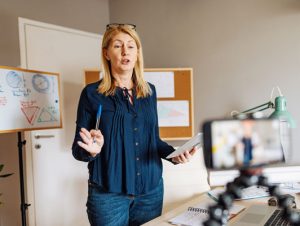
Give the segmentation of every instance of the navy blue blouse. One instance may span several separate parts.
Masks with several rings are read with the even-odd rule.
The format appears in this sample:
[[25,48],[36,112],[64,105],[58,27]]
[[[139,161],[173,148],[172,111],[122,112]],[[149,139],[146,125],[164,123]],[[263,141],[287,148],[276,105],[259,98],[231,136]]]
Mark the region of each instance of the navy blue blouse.
[[[100,81],[95,83],[87,85],[83,90],[80,98],[77,112],[76,131],[72,148],[73,156],[78,160],[88,162],[89,176],[90,181],[99,185],[109,192],[129,194],[133,195],[144,194],[156,187],[162,177],[162,162],[161,157],[165,159],[167,155],[174,151],[174,148],[161,140],[159,136],[157,112],[157,104],[155,87],[151,84],[149,84],[152,90],[152,95],[145,98],[137,98],[133,90],[133,105],[131,104],[121,88],[116,89],[115,95],[109,96],[105,96],[97,91]],[[78,146],[77,141],[81,140],[79,132],[82,127],[88,130],[95,128],[97,110],[100,103],[102,106],[102,113],[99,127],[104,137],[104,144],[100,153],[93,157],[85,150]]]

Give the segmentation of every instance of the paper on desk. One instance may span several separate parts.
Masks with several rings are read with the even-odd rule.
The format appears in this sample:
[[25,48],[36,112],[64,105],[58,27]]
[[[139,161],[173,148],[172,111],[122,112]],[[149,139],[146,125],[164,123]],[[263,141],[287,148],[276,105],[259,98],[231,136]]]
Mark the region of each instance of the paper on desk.
[[[253,186],[246,188],[242,189],[242,195],[241,200],[251,199],[265,197],[270,196],[270,195],[267,188],[260,186]],[[226,190],[223,188],[216,188],[209,191],[208,190],[208,194],[213,200],[217,201],[218,200],[218,196]]]
[[[205,204],[207,205],[201,204],[199,204],[193,207],[189,207],[186,211],[179,215],[169,220],[169,222],[175,225],[190,226],[202,226],[204,221],[208,220],[209,213],[208,209],[208,205],[212,205],[216,203],[213,201],[211,202]],[[229,211],[229,215],[230,213],[229,219],[230,219],[235,216],[243,210],[246,208],[243,206],[234,204],[230,210]]]
[[283,183],[279,185],[280,190],[282,194],[293,194],[300,193],[300,183],[296,183],[292,182],[290,183]]

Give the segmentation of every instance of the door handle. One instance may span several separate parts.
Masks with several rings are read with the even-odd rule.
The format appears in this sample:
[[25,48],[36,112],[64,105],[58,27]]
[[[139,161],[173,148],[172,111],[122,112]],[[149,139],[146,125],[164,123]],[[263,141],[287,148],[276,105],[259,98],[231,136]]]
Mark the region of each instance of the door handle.
[[47,138],[52,138],[56,136],[53,135],[36,135],[34,136],[36,139]]
[[33,146],[37,149],[40,149],[41,147],[41,145],[39,144],[35,144],[35,146]]

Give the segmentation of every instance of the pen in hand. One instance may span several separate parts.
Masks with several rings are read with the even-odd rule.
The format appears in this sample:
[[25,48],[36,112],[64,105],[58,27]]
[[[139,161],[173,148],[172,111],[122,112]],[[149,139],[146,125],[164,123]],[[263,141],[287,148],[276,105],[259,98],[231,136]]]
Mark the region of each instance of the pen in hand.
[[[95,130],[99,130],[100,121],[102,110],[102,105],[100,104],[98,108],[96,119],[96,121]],[[96,142],[94,137],[93,142],[95,143]]]

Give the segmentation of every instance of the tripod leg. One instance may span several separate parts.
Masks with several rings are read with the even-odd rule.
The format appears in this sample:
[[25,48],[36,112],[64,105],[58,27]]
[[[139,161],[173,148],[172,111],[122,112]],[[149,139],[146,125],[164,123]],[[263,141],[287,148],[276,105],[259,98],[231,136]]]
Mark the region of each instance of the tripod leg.
[[26,211],[29,205],[31,204],[26,204],[25,201],[25,194],[24,183],[23,164],[23,145],[25,145],[26,141],[22,141],[22,139],[21,132],[18,132],[18,147],[19,165],[20,183],[20,188],[21,206],[21,212],[22,222],[22,226],[26,226]]

